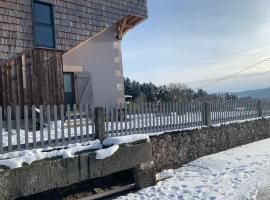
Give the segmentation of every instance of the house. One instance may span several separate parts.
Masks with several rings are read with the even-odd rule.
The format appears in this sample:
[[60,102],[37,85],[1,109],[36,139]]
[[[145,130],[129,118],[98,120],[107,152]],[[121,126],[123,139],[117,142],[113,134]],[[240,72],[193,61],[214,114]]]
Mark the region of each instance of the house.
[[123,71],[121,51],[121,41],[126,32],[147,18],[147,0],[40,0],[0,0],[0,105],[32,105],[55,104],[91,104],[95,106],[107,104],[119,104],[124,102]]

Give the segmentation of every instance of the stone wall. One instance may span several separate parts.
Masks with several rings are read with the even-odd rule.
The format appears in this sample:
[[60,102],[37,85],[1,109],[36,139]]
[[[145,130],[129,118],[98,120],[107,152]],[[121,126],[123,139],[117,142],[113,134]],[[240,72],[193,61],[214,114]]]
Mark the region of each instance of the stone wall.
[[[56,0],[38,0],[40,1],[50,3],[54,5],[54,17],[56,40],[56,49],[61,50],[68,50],[83,41],[99,32],[105,28],[114,24],[129,14],[133,14],[138,16],[147,17],[147,11],[146,0]],[[0,59],[6,59],[15,54],[19,53],[28,48],[32,48],[34,44],[33,39],[32,14],[32,0],[0,0],[0,19],[1,23],[0,28]]]
[[200,157],[229,149],[235,147],[256,141],[268,138],[270,137],[270,119],[262,119],[260,120],[251,121],[238,124],[234,124],[226,125],[218,127],[208,127],[200,129],[177,132],[169,133],[165,133],[161,135],[151,137],[152,148],[153,156],[153,160],[155,164],[157,172],[164,169],[177,168],[183,165]]

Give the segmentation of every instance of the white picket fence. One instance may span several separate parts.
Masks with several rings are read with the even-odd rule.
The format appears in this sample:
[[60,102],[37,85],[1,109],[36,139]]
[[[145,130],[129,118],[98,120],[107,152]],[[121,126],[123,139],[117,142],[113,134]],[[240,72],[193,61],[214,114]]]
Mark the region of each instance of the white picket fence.
[[164,132],[174,130],[180,130],[212,125],[241,120],[251,119],[266,116],[270,116],[270,101],[242,100],[222,100],[210,102],[200,102],[196,101],[186,102],[149,103],[137,104],[132,104],[116,106],[104,106],[106,132],[107,137],[133,134],[140,133],[153,133]]
[[22,108],[18,106],[14,107],[8,106],[5,110],[0,106],[0,153],[15,151],[19,151],[24,149],[41,148],[49,146],[56,146],[92,140],[95,138],[94,119],[94,109],[88,105],[71,106],[57,105],[52,106],[48,105],[47,106],[31,107],[25,106]]
[[[47,106],[32,107],[24,106],[23,108],[18,106],[14,107],[9,106],[5,108],[0,107],[0,153],[30,149],[49,147],[56,147],[74,143],[89,141],[93,140],[97,138],[102,139],[105,137],[128,135],[139,133],[149,134],[177,130],[181,130],[241,120],[270,116],[270,101],[232,100],[223,101],[206,102],[193,101],[187,102],[148,103],[136,104],[130,103],[130,104],[103,106],[100,113],[96,113],[94,108],[89,105],[73,105],[73,107],[61,105]],[[99,125],[95,125],[95,121],[99,121]]]

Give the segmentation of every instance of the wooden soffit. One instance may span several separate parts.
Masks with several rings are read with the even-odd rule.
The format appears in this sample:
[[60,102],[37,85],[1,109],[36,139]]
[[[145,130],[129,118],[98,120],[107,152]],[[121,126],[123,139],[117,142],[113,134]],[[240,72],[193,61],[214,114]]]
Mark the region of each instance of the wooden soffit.
[[145,18],[140,16],[132,15],[128,15],[117,23],[118,39],[122,40],[123,36],[131,29],[135,27],[136,25],[145,20]]

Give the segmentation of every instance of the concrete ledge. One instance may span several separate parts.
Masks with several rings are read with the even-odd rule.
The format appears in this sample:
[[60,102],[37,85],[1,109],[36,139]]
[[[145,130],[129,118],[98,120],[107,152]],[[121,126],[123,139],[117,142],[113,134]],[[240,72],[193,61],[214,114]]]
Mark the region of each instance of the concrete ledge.
[[125,170],[132,169],[145,162],[152,161],[152,150],[150,143],[142,143],[138,144],[122,146],[119,149],[114,155],[103,160],[95,160],[95,153],[84,153],[73,158],[69,159],[59,159],[47,161],[41,161],[25,167],[11,170],[7,170],[0,172],[0,200],[8,200],[15,199],[19,197],[28,196],[53,189],[65,187],[90,179],[101,177]]

